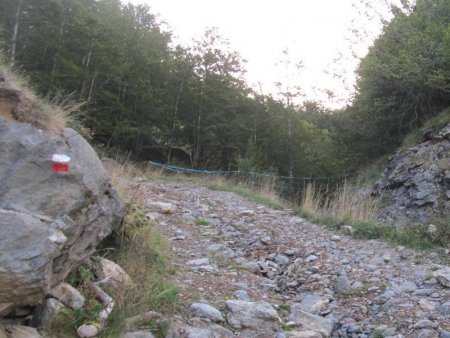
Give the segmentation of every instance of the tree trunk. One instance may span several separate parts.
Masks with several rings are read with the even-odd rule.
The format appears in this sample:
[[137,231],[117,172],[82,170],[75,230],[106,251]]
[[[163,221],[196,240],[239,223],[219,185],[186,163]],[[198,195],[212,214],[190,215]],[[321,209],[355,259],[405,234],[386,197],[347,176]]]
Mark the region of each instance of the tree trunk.
[[293,155],[292,134],[292,110],[291,103],[289,97],[288,98],[288,106],[287,104],[288,110],[288,120],[287,118],[288,126],[288,147],[289,167],[289,177],[293,177]]
[[200,96],[200,101],[199,99],[200,104],[196,120],[194,124],[194,146],[193,153],[194,151],[193,162],[196,169],[199,165],[201,149],[201,132],[202,114],[203,94],[204,88],[204,84],[202,81],[201,85]]
[[60,24],[57,44],[58,46],[53,58],[53,64],[51,74],[50,88],[52,88],[53,87],[55,78],[58,71],[59,60],[61,47],[62,43],[62,38],[64,31],[64,26],[65,24],[64,17]]
[[98,73],[96,70],[92,79],[89,92],[88,101],[90,101],[92,97],[94,88],[95,81],[98,75]]
[[169,138],[169,147],[167,157],[167,163],[170,163],[172,150],[173,148],[173,143],[175,130],[177,119],[178,110],[179,102],[181,96],[182,90],[183,92],[184,81],[181,81],[175,102],[173,115],[172,118],[172,123],[171,130]]
[[11,39],[11,51],[10,60],[11,66],[14,66],[15,62],[16,51],[17,37],[19,25],[20,14],[21,10],[22,0],[19,0],[17,6],[17,10],[14,18],[14,22]]

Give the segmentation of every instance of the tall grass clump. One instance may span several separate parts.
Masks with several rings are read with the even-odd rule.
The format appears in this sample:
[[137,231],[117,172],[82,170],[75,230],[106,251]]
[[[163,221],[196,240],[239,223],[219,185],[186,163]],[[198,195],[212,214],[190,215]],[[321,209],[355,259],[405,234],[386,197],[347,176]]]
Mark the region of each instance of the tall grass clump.
[[325,225],[331,228],[339,229],[343,225],[351,225],[354,230],[353,236],[357,238],[366,239],[380,239],[392,243],[406,246],[417,249],[428,249],[438,247],[448,248],[450,244],[450,231],[447,226],[449,220],[437,220],[433,221],[437,230],[435,233],[430,233],[428,225],[418,224],[410,224],[401,226],[389,223],[383,223],[377,219],[377,212],[381,202],[377,199],[369,195],[356,185],[353,185],[347,182],[343,182],[331,195],[326,195],[318,188],[313,184],[309,184],[304,191],[299,207],[299,213],[314,222]]
[[157,312],[166,316],[174,313],[179,310],[178,297],[179,288],[173,283],[175,269],[168,248],[166,240],[160,232],[145,217],[143,207],[133,206],[126,215],[122,226],[125,227],[123,241],[114,259],[118,264],[124,268],[133,281],[132,286],[124,290],[122,298],[118,300],[118,307],[112,314],[103,337],[116,337],[127,330],[141,328],[151,329],[157,337],[164,336],[167,323],[153,320],[147,320],[136,324],[138,327],[128,327],[125,319],[151,311]]
[[300,212],[308,216],[318,219],[326,220],[326,224],[334,223],[335,226],[346,224],[351,224],[363,222],[374,222],[376,219],[376,212],[378,208],[378,200],[362,192],[360,188],[345,181],[340,185],[336,189],[331,195],[326,195],[313,183],[307,185],[300,202]]
[[130,160],[130,153],[122,153],[118,151],[112,157],[106,157],[104,150],[101,156],[103,164],[110,176],[111,182],[118,192],[125,204],[132,203],[133,198],[139,187],[139,185],[132,181],[137,177],[145,175],[144,174],[143,170],[135,163]]

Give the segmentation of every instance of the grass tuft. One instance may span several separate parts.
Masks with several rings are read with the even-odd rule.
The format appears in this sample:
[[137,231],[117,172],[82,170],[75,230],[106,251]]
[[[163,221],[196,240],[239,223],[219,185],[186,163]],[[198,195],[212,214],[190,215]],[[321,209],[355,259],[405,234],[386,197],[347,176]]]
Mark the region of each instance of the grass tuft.
[[196,218],[195,220],[195,224],[199,226],[207,226],[209,225],[209,221],[205,219],[200,218]]
[[38,97],[34,92],[32,87],[24,77],[13,71],[7,66],[0,61],[0,80],[9,82],[12,87],[16,87],[18,91],[14,97],[4,100],[0,105],[0,115],[8,119],[16,120],[20,122],[27,122],[38,128],[46,131],[59,132],[65,127],[69,126],[77,130],[85,137],[90,138],[90,132],[79,120],[81,107],[86,103],[75,100],[74,95],[65,95],[64,98],[54,98],[50,100],[45,100]]
[[438,231],[434,234],[429,232],[428,225],[415,224],[411,224],[401,227],[391,224],[381,222],[376,219],[377,211],[382,201],[361,192],[357,186],[344,182],[335,192],[332,196],[326,196],[316,189],[312,184],[307,187],[303,195],[299,208],[298,213],[316,223],[322,224],[333,229],[339,229],[342,224],[351,225],[354,229],[354,237],[362,239],[380,239],[395,244],[399,244],[416,249],[433,249],[437,247],[449,248],[450,244],[450,229],[448,226],[448,220],[443,219],[432,222]]
[[332,225],[339,226],[345,224],[351,224],[359,222],[372,222],[376,217],[376,213],[378,204],[378,200],[362,192],[357,186],[345,182],[337,187],[335,191],[331,196],[327,196],[317,189],[314,184],[308,184],[303,194],[300,205],[301,213],[306,216],[319,218],[328,225]]
[[175,313],[179,308],[178,297],[179,289],[172,281],[175,270],[169,254],[168,246],[165,239],[145,217],[145,212],[141,207],[133,206],[128,212],[123,223],[124,231],[124,239],[121,247],[113,260],[127,271],[133,281],[132,286],[123,292],[123,298],[118,301],[117,308],[110,317],[107,328],[101,337],[114,337],[127,330],[141,328],[151,329],[158,338],[164,336],[167,326],[165,322],[152,321],[137,324],[138,327],[130,328],[126,326],[126,319],[150,311],[155,311],[167,315]]

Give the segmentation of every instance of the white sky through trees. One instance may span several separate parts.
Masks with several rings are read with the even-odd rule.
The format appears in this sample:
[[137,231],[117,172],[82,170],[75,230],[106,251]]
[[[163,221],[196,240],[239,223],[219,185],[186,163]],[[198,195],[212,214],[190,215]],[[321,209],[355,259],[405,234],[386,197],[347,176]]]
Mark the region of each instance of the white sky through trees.
[[[326,106],[336,108],[346,104],[353,91],[354,77],[353,72],[357,64],[355,57],[361,57],[365,55],[368,46],[381,31],[380,16],[388,17],[389,0],[130,0],[135,4],[145,3],[150,6],[153,14],[160,14],[160,20],[165,21],[174,34],[175,40],[185,46],[191,45],[193,38],[200,38],[208,27],[217,27],[221,36],[229,40],[232,49],[237,50],[246,61],[246,81],[259,92],[260,86],[264,94],[270,93],[276,95],[277,89],[274,83],[290,80],[289,86],[300,86],[307,99],[322,101]],[[303,67],[300,71],[287,69],[279,63],[288,48],[288,58],[292,64],[302,61]],[[331,101],[325,92],[330,89],[336,95]]]

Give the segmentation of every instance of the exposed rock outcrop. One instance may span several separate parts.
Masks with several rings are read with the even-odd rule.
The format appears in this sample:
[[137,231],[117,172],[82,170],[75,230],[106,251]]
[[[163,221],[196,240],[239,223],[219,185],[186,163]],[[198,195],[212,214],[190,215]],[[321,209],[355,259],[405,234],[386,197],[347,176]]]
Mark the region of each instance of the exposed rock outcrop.
[[411,222],[426,223],[431,221],[435,218],[448,216],[450,212],[450,123],[435,136],[426,135],[425,141],[413,147],[390,158],[382,178],[374,185],[373,194],[385,199],[388,205],[381,211],[381,217],[388,220],[393,220],[400,224]]
[[[0,308],[10,307],[34,304],[38,302],[66,277],[71,270],[93,253],[97,244],[117,227],[123,215],[123,205],[117,193],[111,185],[108,176],[95,152],[86,141],[75,131],[69,128],[57,130],[43,127],[49,121],[47,116],[35,111],[39,105],[32,102],[34,96],[22,90],[4,74],[0,72],[0,284]],[[71,159],[69,172],[52,172],[51,160],[54,153],[68,155]],[[32,117],[27,121],[27,114]]]

